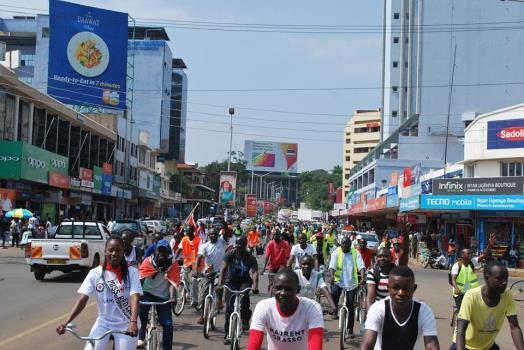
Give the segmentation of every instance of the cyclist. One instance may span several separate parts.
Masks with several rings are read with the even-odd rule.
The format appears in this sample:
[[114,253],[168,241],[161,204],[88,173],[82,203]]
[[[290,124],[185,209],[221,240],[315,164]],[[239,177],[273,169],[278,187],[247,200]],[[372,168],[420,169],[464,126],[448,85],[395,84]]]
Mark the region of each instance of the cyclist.
[[[225,284],[230,288],[234,290],[242,290],[246,288],[251,287],[254,294],[258,294],[258,264],[256,258],[247,251],[247,238],[242,236],[236,241],[235,249],[226,254],[224,258],[224,263],[220,272],[219,285]],[[234,306],[234,295],[227,290],[225,296],[226,304],[224,345],[230,345],[232,340],[228,339],[230,315],[232,314]],[[251,316],[249,294],[248,292],[241,299],[241,310],[242,328],[246,330],[249,328],[249,320]]]
[[[156,243],[161,240],[164,239],[164,235],[161,233],[158,232],[153,234],[152,244],[148,246],[144,254],[144,259],[152,255],[154,252],[156,248]],[[173,251],[173,247],[171,245],[171,241],[170,243],[171,248]]]
[[138,268],[138,267],[142,261],[143,251],[137,247],[132,244],[134,237],[134,233],[129,230],[124,230],[121,234],[122,240],[124,244],[124,255],[127,262],[129,266],[134,266],[132,267]]
[[[276,273],[281,267],[285,267],[289,259],[290,251],[289,243],[282,239],[282,233],[277,229],[273,229],[273,239],[269,241],[266,247],[266,258],[262,273],[263,274],[267,267],[270,273]],[[274,275],[267,276],[269,281],[268,288],[268,292],[272,290]]]
[[300,295],[307,298],[314,300],[317,292],[322,291],[327,300],[333,314],[337,313],[337,307],[332,298],[329,290],[323,278],[323,274],[317,271],[314,271],[315,261],[311,255],[304,255],[300,260],[300,269],[294,271],[299,278],[300,290]]
[[[193,270],[193,265],[195,264],[200,242],[200,237],[194,234],[194,226],[190,225],[185,225],[184,229],[185,235],[182,239],[178,248],[175,254],[175,260],[177,260],[180,254],[183,253],[183,264],[185,273]],[[192,307],[197,307],[198,285],[194,280],[192,284],[191,282]]]
[[317,251],[313,245],[307,242],[307,237],[304,233],[300,233],[297,238],[298,244],[294,245],[291,249],[290,256],[287,263],[287,266],[296,269],[301,269],[301,258],[307,255],[313,257],[314,261],[315,270],[319,272],[319,267]]
[[[211,228],[208,232],[208,241],[200,246],[197,259],[197,266],[201,266],[204,259],[205,259],[205,271],[217,273],[221,270],[223,264],[223,260],[226,248],[226,243],[218,234],[217,229]],[[201,279],[199,301],[201,305],[203,305],[209,286],[213,281],[207,278]],[[218,299],[217,306],[218,309],[223,309],[222,290],[216,292]],[[204,324],[203,314],[204,310],[202,308],[202,313],[197,323],[200,324]]]
[[458,316],[456,333],[453,339],[452,350],[477,349],[499,350],[500,348],[495,342],[497,336],[500,331],[505,317],[508,319],[512,339],[516,349],[523,350],[524,346],[523,334],[518,321],[516,304],[512,297],[511,292],[506,289],[508,280],[508,271],[506,267],[502,262],[496,261],[490,261],[484,268],[484,274],[485,286],[481,287],[477,287],[466,292]]
[[391,271],[395,266],[392,262],[391,253],[389,249],[385,248],[380,248],[377,252],[376,263],[372,269],[368,270],[366,278],[367,290],[367,302],[368,308],[376,301],[382,300],[388,296],[388,285],[389,275]]
[[331,295],[336,306],[338,306],[341,294],[344,290],[348,290],[348,296],[346,299],[346,304],[349,314],[347,326],[349,330],[349,337],[354,338],[353,330],[354,322],[354,301],[359,284],[365,284],[365,266],[361,256],[355,249],[351,247],[351,239],[346,236],[341,240],[341,247],[337,248],[333,253],[329,264],[329,269],[333,277],[331,288]]
[[332,227],[327,229],[327,233],[325,239],[327,244],[327,248],[328,254],[331,254],[332,252],[336,247],[337,233],[336,229],[336,225],[332,225]]
[[317,253],[317,257],[319,262],[319,266],[322,265],[326,265],[328,262],[328,257],[327,242],[328,241],[324,240],[324,236],[320,227],[315,234],[311,238],[312,243],[315,248]]
[[367,240],[360,235],[358,235],[357,238],[358,246],[356,249],[362,257],[366,270],[370,269],[374,263],[374,251],[368,248],[367,247]]
[[472,253],[470,249],[466,248],[462,249],[461,253],[460,260],[453,265],[451,269],[451,275],[452,293],[457,309],[460,310],[463,297],[465,292],[476,287],[480,286],[475,269],[479,267],[479,262],[483,262],[490,253],[492,248],[496,241],[496,234],[491,233],[485,251],[476,258],[472,258]]
[[252,254],[256,254],[256,247],[259,245],[260,241],[260,236],[259,232],[256,227],[255,225],[252,230],[249,231],[247,235],[248,243],[248,248],[251,253]]
[[275,297],[260,301],[255,307],[248,340],[247,350],[260,350],[264,336],[267,332],[268,350],[277,350],[281,349],[292,350],[300,350],[304,349],[315,350],[322,350],[324,323],[320,305],[312,300],[298,296],[300,289],[297,275],[289,268],[282,268],[275,277]]
[[[175,288],[180,282],[180,272],[178,264],[172,262],[172,252],[169,243],[165,240],[161,240],[156,243],[155,252],[140,265],[140,278],[144,293],[140,299],[141,301],[150,302],[162,302],[175,299]],[[162,350],[172,349],[173,331],[173,326],[171,308],[169,304],[156,306],[158,319],[163,329]],[[149,313],[150,305],[140,305],[140,319],[142,324],[140,328],[138,346],[143,348],[148,317]]]
[[439,350],[440,348],[437,336],[436,320],[434,314],[428,305],[412,298],[417,287],[413,272],[408,266],[396,266],[391,271],[389,278],[389,297],[374,303],[368,311],[365,326],[365,332],[360,350],[383,349],[400,349],[404,350],[421,348],[422,338],[425,350]]
[[[112,235],[105,245],[105,255],[103,264],[91,270],[78,290],[80,296],[65,322],[56,328],[57,334],[64,334],[66,325],[74,320],[84,309],[90,296],[95,295],[98,308],[98,317],[90,332],[90,337],[97,337],[110,330],[118,330],[127,329],[131,336],[120,334],[113,334],[116,350],[128,350],[135,349],[137,345],[139,302],[139,297],[142,293],[138,271],[135,267],[129,267],[124,257],[124,246],[120,236]],[[105,349],[109,341],[109,336],[95,342],[95,349]],[[86,345],[86,349],[92,349],[91,345]]]

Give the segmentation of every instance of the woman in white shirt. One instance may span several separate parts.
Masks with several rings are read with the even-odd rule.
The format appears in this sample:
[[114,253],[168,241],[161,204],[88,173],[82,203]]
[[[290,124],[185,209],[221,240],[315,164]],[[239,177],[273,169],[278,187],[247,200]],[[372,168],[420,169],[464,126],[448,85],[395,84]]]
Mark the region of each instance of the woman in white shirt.
[[[101,335],[109,330],[127,330],[131,336],[117,333],[113,334],[115,346],[115,350],[135,350],[138,340],[137,336],[138,332],[139,297],[142,293],[138,271],[135,267],[129,267],[124,256],[124,247],[122,239],[118,236],[113,236],[106,242],[104,263],[90,271],[78,291],[80,295],[69,316],[64,323],[58,326],[56,330],[58,334],[64,334],[66,325],[74,320],[84,309],[90,296],[95,295],[98,308],[98,316],[90,332],[90,337],[95,337]],[[105,349],[109,341],[109,336],[95,342],[94,350]],[[88,342],[85,349],[93,349]]]

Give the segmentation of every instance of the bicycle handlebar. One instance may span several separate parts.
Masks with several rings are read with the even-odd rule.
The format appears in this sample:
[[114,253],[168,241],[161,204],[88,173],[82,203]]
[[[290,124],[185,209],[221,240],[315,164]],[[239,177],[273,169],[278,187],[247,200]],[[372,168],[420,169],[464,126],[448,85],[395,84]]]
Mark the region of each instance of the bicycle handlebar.
[[145,305],[153,305],[151,306],[163,305],[176,302],[174,301],[176,300],[171,299],[163,302],[152,302],[140,301],[140,304]]
[[251,291],[252,288],[251,287],[245,288],[246,289],[240,291],[238,290],[234,290],[230,288],[226,285],[222,285],[224,286],[218,286],[217,289],[225,288],[226,289],[230,292],[234,294],[243,294],[243,293]]
[[66,325],[65,330],[73,334],[77,339],[91,342],[100,340],[111,334],[115,333],[120,334],[124,334],[130,336],[131,336],[131,333],[126,330],[110,330],[97,337],[84,336],[84,337],[79,335],[74,329],[77,326],[73,323],[70,323]]

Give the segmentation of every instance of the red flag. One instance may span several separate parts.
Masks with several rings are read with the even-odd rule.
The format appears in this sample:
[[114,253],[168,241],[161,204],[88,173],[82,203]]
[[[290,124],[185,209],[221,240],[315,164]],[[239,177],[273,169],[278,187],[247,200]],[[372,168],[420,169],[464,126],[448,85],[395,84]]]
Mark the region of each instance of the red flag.
[[191,213],[186,220],[186,224],[193,226],[195,229],[196,232],[197,226],[194,220],[193,212],[191,212]]

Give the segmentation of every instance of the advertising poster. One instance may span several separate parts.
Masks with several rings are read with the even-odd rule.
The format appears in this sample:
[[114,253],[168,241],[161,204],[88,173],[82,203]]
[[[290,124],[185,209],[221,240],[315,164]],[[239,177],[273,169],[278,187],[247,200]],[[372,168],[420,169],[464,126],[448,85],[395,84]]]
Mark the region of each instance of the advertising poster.
[[269,214],[271,211],[271,202],[269,201],[264,201],[264,214]]
[[497,177],[493,178],[471,178],[449,179],[433,179],[432,186],[432,193],[435,194],[453,195],[476,194],[492,195],[519,194],[524,194],[524,179],[521,177]]
[[224,171],[220,173],[219,204],[229,207],[234,207],[235,203],[236,193],[236,184],[237,176],[236,172],[230,172]]
[[102,188],[103,176],[103,170],[101,167],[95,166],[93,168],[93,178],[94,186],[93,191],[96,193],[101,193]]
[[271,172],[282,173],[297,173],[298,149],[298,144],[294,143],[283,143],[264,141],[255,141],[245,140],[244,154],[247,162],[246,168],[247,170]]
[[3,189],[0,189],[0,211],[6,211],[6,212],[11,210],[14,209],[13,206],[15,202],[15,194],[16,194],[14,190],[6,189],[1,188]]
[[246,216],[249,217],[256,217],[257,211],[257,200],[256,195],[252,194],[248,194],[247,193],[245,202],[246,204]]
[[487,145],[487,149],[503,149],[524,148],[524,119],[510,119],[512,120],[492,121],[488,121]]
[[126,109],[126,86],[128,26],[128,14],[112,11],[55,0],[50,0],[49,6],[50,18],[49,60],[48,77],[48,94],[66,104],[81,105],[85,104],[118,109]]
[[264,215],[264,201],[262,200],[257,200],[257,215]]

